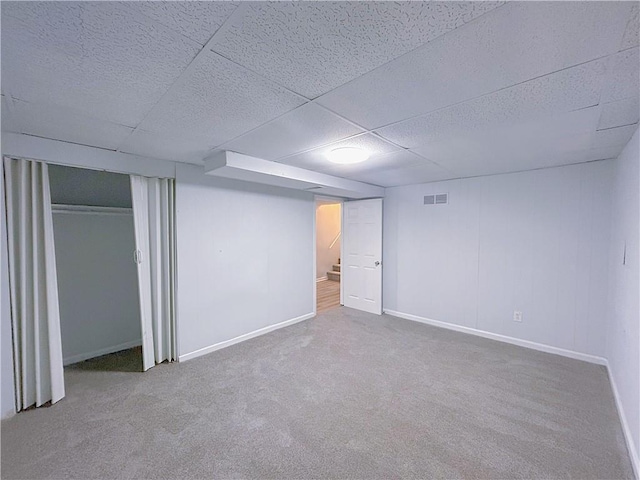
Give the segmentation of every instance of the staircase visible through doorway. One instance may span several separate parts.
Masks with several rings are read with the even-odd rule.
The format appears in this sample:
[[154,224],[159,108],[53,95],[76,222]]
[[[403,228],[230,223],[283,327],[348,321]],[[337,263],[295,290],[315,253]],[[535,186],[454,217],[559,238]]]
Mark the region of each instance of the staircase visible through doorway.
[[340,259],[338,259],[338,263],[333,265],[332,267],[332,271],[327,272],[327,274],[328,280],[333,281],[338,281],[339,283],[341,276],[341,268]]

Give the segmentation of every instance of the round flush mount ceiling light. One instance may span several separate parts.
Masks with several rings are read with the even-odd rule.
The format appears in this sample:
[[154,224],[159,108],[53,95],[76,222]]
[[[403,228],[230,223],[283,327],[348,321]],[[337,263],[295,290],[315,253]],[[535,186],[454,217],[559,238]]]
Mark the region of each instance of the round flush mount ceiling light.
[[352,147],[340,147],[342,148],[337,148],[328,152],[327,155],[328,160],[334,163],[341,164],[353,164],[363,162],[369,158],[369,154],[365,151],[358,148]]

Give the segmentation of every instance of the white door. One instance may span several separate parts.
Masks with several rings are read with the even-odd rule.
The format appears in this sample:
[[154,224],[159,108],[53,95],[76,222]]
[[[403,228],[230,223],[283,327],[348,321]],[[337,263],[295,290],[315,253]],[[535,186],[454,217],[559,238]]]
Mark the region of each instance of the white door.
[[136,250],[134,252],[134,261],[137,265],[139,299],[140,305],[143,361],[143,371],[147,370],[155,365],[153,340],[152,319],[152,303],[151,282],[150,247],[148,200],[148,185],[143,177],[130,175],[131,184]]
[[344,203],[343,220],[343,229],[342,272],[343,302],[344,306],[376,314],[382,314],[382,199],[371,199],[369,200],[349,201]]

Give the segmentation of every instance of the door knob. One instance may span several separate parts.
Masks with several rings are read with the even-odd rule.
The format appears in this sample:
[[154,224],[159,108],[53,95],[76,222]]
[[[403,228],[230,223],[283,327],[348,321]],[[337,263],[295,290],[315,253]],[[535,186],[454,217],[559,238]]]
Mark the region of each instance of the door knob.
[[376,267],[380,265],[380,262],[379,261],[375,261],[374,265],[376,266]]

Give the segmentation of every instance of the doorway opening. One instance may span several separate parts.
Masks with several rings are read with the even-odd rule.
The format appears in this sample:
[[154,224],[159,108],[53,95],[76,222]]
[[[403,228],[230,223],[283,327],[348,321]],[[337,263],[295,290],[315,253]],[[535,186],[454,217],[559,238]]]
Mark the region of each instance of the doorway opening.
[[321,313],[339,307],[341,303],[340,293],[341,289],[341,242],[342,202],[335,199],[316,198],[316,313]]
[[133,260],[133,253],[136,248],[130,182],[128,175],[55,165],[50,165],[49,170],[59,302],[63,363],[67,369],[143,372],[141,320],[136,266]]

